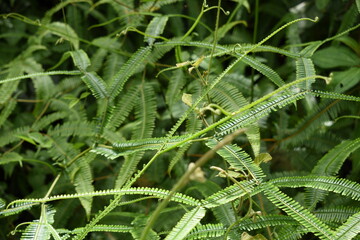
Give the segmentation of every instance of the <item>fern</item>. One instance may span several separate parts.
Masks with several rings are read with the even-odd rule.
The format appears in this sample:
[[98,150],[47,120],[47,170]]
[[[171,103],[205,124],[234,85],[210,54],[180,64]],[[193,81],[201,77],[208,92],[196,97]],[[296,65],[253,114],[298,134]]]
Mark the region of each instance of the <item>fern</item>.
[[290,198],[281,192],[278,188],[271,184],[268,183],[263,186],[265,188],[264,192],[267,197],[277,206],[283,210],[293,218],[309,230],[313,232],[314,234],[322,239],[335,239],[334,234],[327,226],[306,209]]
[[[77,193],[92,192],[94,191],[94,187],[92,184],[92,175],[90,167],[90,162],[94,160],[95,159],[95,155],[90,153],[83,156],[78,159],[72,164],[69,166],[68,170],[71,180],[73,183],[75,187],[75,189]],[[85,198],[80,198],[80,201],[85,210],[87,217],[89,218],[91,213],[92,203],[92,198],[90,197],[83,197]]]
[[152,37],[158,37],[163,32],[169,17],[163,16],[160,17],[154,17],[150,22],[145,32],[146,36],[145,35],[144,41],[148,43],[149,45],[153,45],[154,41],[155,43],[155,38]]
[[[218,152],[230,165],[233,168],[237,170],[241,170],[246,172],[249,176],[257,182],[261,182],[262,180],[265,176],[262,170],[256,165],[254,163],[251,159],[250,156],[243,151],[238,146],[234,145],[227,145],[218,151]],[[216,145],[216,141],[214,140],[215,141],[210,141],[208,142],[208,146],[212,148]]]
[[253,218],[243,218],[241,221],[237,222],[236,227],[240,228],[241,230],[252,231],[256,229],[260,229],[268,227],[282,226],[286,226],[288,227],[293,226],[297,226],[300,224],[299,223],[289,216],[271,215],[268,215],[264,216],[257,216]]
[[304,97],[308,92],[300,92],[292,95],[283,95],[272,101],[268,101],[267,103],[264,103],[254,109],[249,111],[240,117],[234,119],[220,126],[219,127],[219,131],[218,136],[223,136],[230,133],[235,130],[246,126],[255,122],[261,118],[269,114],[272,110],[276,110],[277,108],[281,108],[291,103]]
[[351,239],[358,235],[360,232],[360,214],[359,212],[348,218],[348,219],[344,224],[337,229],[335,231],[335,237],[338,239]]
[[108,94],[110,97],[110,99],[114,99],[121,91],[122,90],[124,85],[129,78],[133,75],[144,62],[150,53],[151,49],[151,47],[140,48],[136,53],[135,52],[132,56],[121,68],[114,76],[109,83]]
[[184,239],[189,232],[197,225],[204,216],[206,211],[205,209],[201,207],[197,207],[186,213],[178,223],[167,236],[165,239]]
[[27,240],[32,239],[50,239],[50,235],[52,232],[56,236],[55,239],[59,239],[59,238],[58,234],[54,231],[49,230],[54,220],[53,217],[55,213],[55,211],[49,207],[45,205],[44,205],[42,209],[42,213],[40,219],[36,220],[29,224],[29,226],[27,227],[22,235],[21,239]]
[[129,89],[129,91],[125,93],[124,94],[121,99],[119,99],[117,103],[109,110],[109,118],[107,122],[106,123],[106,128],[111,129],[115,129],[119,127],[126,119],[130,112],[133,108],[138,98],[137,94],[137,90],[134,86],[133,88]]
[[[154,188],[142,187],[137,188],[117,189],[111,189],[102,191],[86,192],[80,193],[51,196],[46,198],[34,199],[28,199],[16,200],[10,203],[7,207],[12,207],[13,205],[16,207],[21,206],[25,203],[44,203],[64,199],[69,199],[85,197],[91,197],[113,195],[143,195],[154,196],[163,199],[167,197],[170,191],[169,190]],[[189,205],[190,206],[201,206],[201,202],[189,196],[180,193],[176,193],[172,196],[171,201],[177,202]]]
[[203,201],[204,207],[209,208],[211,208],[219,206],[251,193],[255,186],[256,186],[256,182],[252,180],[248,181],[243,181],[238,184],[233,185],[222,190],[208,197],[204,200]]
[[315,215],[320,219],[324,221],[329,222],[343,223],[352,215],[359,212],[360,209],[355,207],[343,207],[339,206],[341,207],[336,207],[328,208],[318,209],[314,211]]
[[197,227],[190,232],[185,239],[208,239],[220,237],[224,235],[225,231],[226,230],[222,224],[207,224],[205,225],[197,225]]
[[[152,87],[147,85],[139,85],[139,103],[135,107],[135,111],[136,117],[140,122],[140,126],[134,130],[133,135],[133,139],[142,139],[146,138],[151,137],[155,125],[156,103],[154,97],[154,93]],[[138,163],[141,159],[143,152],[138,152],[127,157],[120,171],[118,179],[116,180],[115,187],[120,188],[125,182],[133,173]]]
[[331,191],[342,194],[342,195],[350,197],[355,200],[360,200],[360,186],[358,183],[343,179],[333,177],[317,176],[306,176],[302,177],[288,177],[273,179],[269,181],[277,187],[310,187],[324,190]]

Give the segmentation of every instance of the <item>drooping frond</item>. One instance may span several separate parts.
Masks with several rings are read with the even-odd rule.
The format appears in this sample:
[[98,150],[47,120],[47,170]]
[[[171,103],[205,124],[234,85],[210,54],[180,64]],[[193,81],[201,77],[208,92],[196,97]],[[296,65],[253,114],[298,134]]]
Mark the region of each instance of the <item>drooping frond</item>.
[[126,119],[126,118],[129,114],[133,108],[138,98],[137,93],[138,95],[138,89],[134,87],[128,91],[122,95],[122,96],[118,101],[109,111],[110,111],[109,116],[110,116],[107,122],[105,127],[109,129],[115,129],[119,127]]
[[21,127],[7,131],[2,132],[1,136],[0,137],[0,147],[4,146],[6,145],[20,140],[19,136],[22,135],[26,135],[30,130],[31,129],[27,126],[22,126],[24,127]]
[[171,231],[167,236],[165,239],[168,240],[181,240],[185,238],[190,231],[194,229],[194,228],[200,221],[205,215],[206,211],[203,207],[196,207],[190,211],[185,214],[177,224]]
[[106,88],[106,84],[102,78],[94,72],[85,72],[83,76],[81,78],[85,83],[89,89],[90,89],[94,96],[95,97],[99,99],[104,99],[108,97],[108,92]]
[[[316,165],[313,169],[311,173],[315,175],[333,176],[337,174],[342,166],[344,162],[352,152],[356,151],[360,146],[360,138],[356,138],[358,139],[344,141],[333,148],[318,161]],[[306,201],[309,205],[311,204],[314,206],[322,199],[326,196],[326,192],[319,190],[313,189],[309,189],[306,193],[305,197]]]
[[[29,204],[38,203],[44,203],[64,199],[71,199],[85,197],[92,197],[112,195],[142,195],[153,196],[161,199],[165,199],[169,195],[170,191],[168,190],[156,188],[142,187],[134,188],[114,189],[99,191],[70,194],[68,194],[51,196],[47,198],[31,199],[22,199],[16,200],[8,204],[8,207],[13,207],[11,206],[20,207],[25,203]],[[191,206],[202,206],[202,202],[196,199],[181,193],[176,193],[172,196],[171,201],[182,203]]]
[[348,220],[341,226],[335,230],[335,235],[336,239],[351,239],[357,236],[360,232],[360,212],[357,212],[357,213],[348,218]]
[[[115,225],[103,224],[99,224],[92,227],[90,232],[108,232],[125,233],[129,233],[133,228],[133,226],[121,225]],[[84,229],[80,228],[76,228],[76,229],[69,231],[67,231],[63,229],[59,229],[58,232],[61,233],[71,233],[73,234],[81,232]]]
[[263,229],[268,227],[283,226],[287,226],[299,225],[299,223],[289,216],[273,215],[268,215],[264,216],[257,216],[253,218],[244,218],[236,224],[236,227],[240,229],[241,230],[251,231],[257,229]]
[[360,102],[360,97],[359,97],[348,95],[343,94],[334,92],[329,92],[317,90],[313,90],[309,92],[311,94],[318,97],[325,98],[334,99],[339,100],[352,101]]
[[226,228],[221,224],[207,224],[203,225],[197,225],[195,229],[194,229],[187,235],[185,239],[189,240],[202,239],[206,239],[217,238],[222,236],[225,234]]
[[108,94],[111,99],[113,99],[122,91],[123,87],[126,82],[140,67],[144,67],[145,66],[144,62],[148,59],[147,58],[151,51],[151,47],[144,47],[146,48],[141,48],[135,53],[132,56],[126,63],[122,65],[121,69],[116,73],[109,83],[109,85]]
[[302,187],[309,187],[322,190],[331,191],[351,198],[358,201],[360,200],[360,184],[349,180],[334,177],[322,176],[304,176],[300,177],[286,177],[274,179],[268,181],[278,187],[289,187],[293,188]]
[[351,207],[338,206],[334,207],[318,209],[314,210],[315,215],[320,219],[325,222],[330,222],[335,223],[333,222],[339,223],[343,223],[351,216],[356,213],[360,212],[360,207]]
[[280,191],[277,187],[269,183],[263,185],[265,195],[269,198],[269,200],[301,224],[308,230],[314,233],[314,234],[322,239],[333,239],[335,240],[334,235],[330,228],[321,221],[314,215],[308,210],[303,207],[297,202]]
[[5,106],[1,109],[0,116],[0,128],[3,125],[9,116],[13,111],[15,108],[17,104],[17,103],[14,99],[10,99],[3,105]]
[[[233,168],[237,170],[243,171],[247,174],[253,179],[257,182],[261,182],[265,175],[259,166],[254,163],[248,154],[241,149],[241,148],[236,145],[225,145],[224,147],[217,151],[219,155],[223,157],[230,165]],[[212,140],[207,143],[207,145],[211,148],[212,148],[217,144],[217,140]]]
[[[316,75],[316,74],[313,62],[312,61],[310,58],[302,57],[300,58],[298,58],[296,62],[296,78],[298,79],[302,78]],[[299,87],[302,89],[310,90],[311,88],[312,83],[316,82],[314,78],[312,78],[308,80],[299,84]],[[300,52],[301,56],[302,55],[308,51],[307,47]]]
[[151,45],[155,42],[155,38],[153,37],[157,37],[160,36],[163,32],[165,27],[168,20],[168,17],[166,16],[161,16],[159,17],[154,17],[150,22],[146,29],[145,33],[146,35],[144,39],[144,41]]
[[[141,84],[138,90],[139,96],[139,100],[135,107],[135,117],[138,122],[137,128],[133,130],[132,139],[143,139],[150,138],[154,129],[155,125],[156,111],[156,106],[155,93],[151,85]],[[143,151],[139,151],[130,155],[126,158],[124,163],[121,168],[117,179],[115,185],[116,188],[120,188],[126,181],[133,174],[136,169],[136,167],[143,155]]]
[[171,110],[176,102],[181,100],[181,89],[185,86],[186,82],[185,76],[184,72],[180,69],[178,69],[174,71],[169,80],[169,83],[166,94],[166,99],[165,97],[166,102],[170,108]]
[[[164,149],[178,143],[179,143],[190,136],[187,134],[179,136],[174,136],[170,138],[150,138],[146,139],[132,140],[121,142],[116,142],[113,144],[113,148],[121,153],[125,155],[132,152],[148,150],[158,150],[161,148],[160,147],[164,146],[163,150]],[[169,140],[165,142],[166,139]]]
[[38,205],[38,203],[23,203],[21,204],[16,204],[16,206],[11,206],[10,208],[2,209],[0,211],[0,216],[8,216],[20,213],[21,212],[27,210],[36,205]]
[[[221,82],[215,86],[213,90],[210,93],[210,95],[216,103],[217,103],[221,106],[224,106],[226,110],[230,112],[234,112],[238,110],[242,107],[249,103],[248,102],[237,88],[231,84],[225,82]],[[260,148],[260,132],[259,128],[255,122],[253,125],[249,125],[245,132],[248,138],[253,150],[255,156],[259,154]]]
[[319,160],[316,165],[313,169],[311,173],[315,175],[328,175],[326,176],[336,175],[340,169],[347,157],[353,152],[357,150],[360,146],[360,138],[356,138],[358,139],[350,140],[346,140],[336,146],[332,149]]
[[53,113],[44,116],[33,124],[31,127],[31,129],[35,131],[39,131],[49,127],[50,124],[61,119],[68,117],[68,113],[60,111]]
[[257,184],[254,180],[249,180],[251,181],[243,181],[239,182],[239,184],[232,185],[211,195],[204,200],[201,202],[203,202],[203,206],[207,208],[211,208],[219,206],[251,193],[254,188]]
[[236,111],[247,104],[248,104],[248,102],[237,88],[230,84],[225,82],[221,82],[215,86],[213,90],[209,93],[210,97],[217,103],[228,111],[230,112],[234,112]]
[[219,136],[225,136],[238,129],[246,126],[255,122],[263,117],[267,115],[272,111],[276,111],[278,109],[286,106],[304,97],[308,93],[304,91],[304,92],[295,93],[291,95],[282,95],[278,97],[274,100],[271,100],[259,105],[261,106],[257,106],[252,110],[250,110],[231,120],[219,126],[219,130],[217,134]]
[[76,50],[79,49],[79,39],[76,33],[71,26],[65,23],[59,22],[52,22],[48,24],[46,24],[46,28],[49,32],[58,36],[70,42],[72,45]]
[[[90,162],[95,159],[96,155],[91,153],[89,153],[81,157],[74,162],[73,162],[68,169],[68,173],[77,193],[81,193],[92,192],[94,191],[94,187],[92,183],[93,179],[92,174],[90,167]],[[90,218],[91,211],[92,205],[92,197],[84,197],[79,199],[82,205],[85,210],[87,217]]]
[[54,221],[54,218],[55,210],[50,207],[50,206],[45,205],[43,206],[42,207],[41,216],[39,220],[35,220],[29,224],[26,228],[21,237],[22,240],[45,239],[43,240],[50,239],[51,234],[52,235],[56,234],[54,235],[58,236],[55,230],[53,234],[52,233],[53,229],[51,225]]

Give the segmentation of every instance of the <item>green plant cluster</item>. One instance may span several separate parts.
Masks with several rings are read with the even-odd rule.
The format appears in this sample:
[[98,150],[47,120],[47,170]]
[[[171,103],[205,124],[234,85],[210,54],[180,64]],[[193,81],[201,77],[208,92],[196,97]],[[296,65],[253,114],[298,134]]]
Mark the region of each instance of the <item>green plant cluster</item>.
[[360,225],[360,61],[360,0],[268,0],[62,0],[56,1],[13,0],[0,2],[0,239],[247,239],[329,239],[336,240],[359,239]]

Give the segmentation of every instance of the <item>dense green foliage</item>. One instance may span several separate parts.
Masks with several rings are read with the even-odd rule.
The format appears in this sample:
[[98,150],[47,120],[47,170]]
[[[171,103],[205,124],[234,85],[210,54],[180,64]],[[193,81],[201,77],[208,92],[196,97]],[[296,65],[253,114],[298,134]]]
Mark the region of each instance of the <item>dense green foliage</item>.
[[67,0],[51,1],[13,0],[0,3],[0,239],[276,239],[359,239],[360,225],[360,63],[359,0],[273,0],[267,1],[253,0]]

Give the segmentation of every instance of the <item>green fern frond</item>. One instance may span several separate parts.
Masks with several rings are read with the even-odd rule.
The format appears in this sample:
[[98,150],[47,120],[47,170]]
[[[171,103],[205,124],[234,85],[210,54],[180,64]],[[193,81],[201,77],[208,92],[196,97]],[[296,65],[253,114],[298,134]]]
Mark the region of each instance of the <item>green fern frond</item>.
[[24,79],[39,77],[43,76],[60,75],[81,75],[81,72],[77,70],[69,71],[64,71],[58,70],[60,71],[55,71],[43,72],[33,73],[20,76],[14,77],[9,78],[0,80],[0,84],[16,81]]
[[73,45],[74,49],[78,50],[79,48],[79,39],[76,33],[71,26],[65,23],[59,22],[51,22],[45,26],[46,29],[53,34],[58,36],[68,41]]
[[172,158],[169,163],[168,170],[167,169],[168,174],[170,174],[175,165],[182,159],[184,158],[184,155],[187,150],[188,150],[191,145],[191,143],[185,143],[183,146],[179,147],[175,154]]
[[122,96],[118,101],[113,107],[109,109],[109,118],[107,122],[106,123],[106,128],[111,129],[115,129],[119,127],[126,119],[126,118],[129,114],[133,108],[138,99],[138,89],[134,87],[128,91],[122,95]]
[[[133,226],[121,225],[115,225],[103,224],[99,224],[94,226],[93,226],[90,231],[91,232],[106,232],[125,233],[130,233],[131,230],[133,230]],[[80,232],[84,229],[82,228],[78,228],[71,230],[62,229],[58,229],[58,232],[63,234],[66,233],[71,234],[75,234]]]
[[248,102],[242,94],[237,88],[230,84],[225,82],[220,82],[220,83],[216,85],[212,91],[209,94],[215,103],[217,103],[225,109],[230,112],[234,112],[236,111],[247,104],[248,104]]
[[359,212],[348,218],[348,219],[344,224],[335,230],[335,235],[336,239],[351,239],[357,236],[360,232],[360,212]]
[[[318,161],[316,165],[313,169],[311,173],[315,175],[319,175],[332,176],[337,174],[344,162],[352,152],[356,151],[360,146],[360,138],[356,138],[358,139],[344,141],[333,148]],[[306,191],[305,198],[306,201],[309,206],[316,206],[317,202],[321,200],[326,196],[326,192],[320,190],[310,189]]]
[[171,77],[169,80],[169,84],[166,92],[166,96],[165,98],[166,102],[170,108],[171,110],[172,108],[176,102],[181,100],[181,90],[185,85],[186,84],[185,75],[183,71],[184,70],[178,69],[173,72]]
[[219,191],[203,200],[202,202],[204,207],[209,208],[211,208],[219,206],[232,201],[243,196],[250,194],[254,188],[257,184],[255,180],[251,180],[249,181],[243,181],[239,182],[239,184],[232,185],[224,189]]
[[257,229],[264,229],[268,227],[282,226],[286,226],[286,227],[290,226],[299,225],[299,223],[291,217],[290,216],[272,215],[268,215],[264,216],[257,216],[252,219],[253,218],[244,218],[236,224],[236,227],[240,229],[241,230],[251,231]]
[[[215,86],[213,90],[209,93],[212,99],[221,106],[223,106],[226,110],[230,112],[234,112],[244,106],[248,104],[248,101],[244,97],[240,91],[234,86],[228,83],[224,82],[220,82],[219,84]],[[255,156],[259,154],[260,148],[260,133],[257,124],[249,125],[245,133],[248,138],[253,150]]]
[[67,115],[69,121],[74,122],[86,122],[88,121],[85,109],[83,108],[75,107],[71,108],[69,105],[69,103],[63,100],[59,99],[52,99],[50,103],[50,108],[55,111],[60,112],[65,112],[69,115]]
[[[152,138],[135,140],[131,140],[122,142],[117,142],[113,143],[113,148],[124,154],[127,154],[127,152],[132,152],[150,150],[159,150],[161,146],[165,145],[164,148],[166,148],[173,145],[178,143],[189,137],[189,133],[181,136],[174,136],[170,138]],[[169,140],[165,143],[166,139]]]
[[[139,87],[139,102],[135,106],[135,117],[138,122],[139,120],[139,126],[134,130],[132,135],[132,139],[145,139],[151,137],[155,125],[156,111],[156,106],[155,93],[151,85],[145,84],[141,84]],[[137,165],[141,159],[143,155],[144,151],[139,151],[133,154],[132,154],[126,158],[124,163],[121,168],[117,179],[115,183],[115,188],[120,188],[130,177],[136,169]]]
[[352,101],[360,102],[360,97],[359,97],[348,95],[332,92],[328,92],[317,90],[314,90],[310,91],[310,95],[311,94],[318,97],[325,98],[334,99],[339,100]]
[[123,56],[117,53],[110,53],[106,58],[103,70],[103,79],[107,82],[108,82],[114,77],[117,72],[121,67],[124,63],[125,61]]
[[9,208],[5,209],[1,209],[0,212],[0,216],[8,216],[17,214],[21,212],[29,209],[36,205],[38,205],[38,203],[24,203],[20,204],[16,204],[16,206],[12,206]]
[[276,111],[276,110],[286,106],[300,99],[305,97],[308,92],[304,90],[303,92],[295,93],[291,95],[282,95],[278,97],[274,100],[271,100],[262,104],[261,104],[253,109],[246,112],[239,117],[233,119],[223,124],[218,127],[219,130],[216,135],[219,136],[225,136],[238,129],[246,126],[255,122],[263,117],[267,115],[272,111]]
[[108,159],[113,160],[121,156],[119,153],[119,152],[107,147],[101,147],[99,146],[95,148],[90,151],[92,152],[105,157]]
[[16,102],[15,99],[10,99],[3,105],[5,106],[1,109],[0,116],[0,127],[2,126],[13,111],[15,108],[17,104],[17,100]]
[[189,232],[195,228],[195,227],[205,215],[206,211],[203,207],[196,207],[190,211],[185,214],[177,224],[171,231],[167,236],[165,239],[170,240],[176,239],[177,240],[181,240],[185,238]]
[[3,132],[0,137],[0,147],[4,146],[11,143],[18,141],[20,141],[20,139],[18,136],[22,135],[26,135],[30,130],[31,129],[27,126],[23,126],[18,128]]
[[[99,191],[70,194],[68,194],[51,196],[47,198],[31,199],[22,199],[16,200],[8,204],[8,209],[12,209],[12,207],[19,208],[25,204],[44,203],[58,200],[71,199],[85,197],[92,197],[114,195],[142,195],[153,196],[161,199],[165,199],[169,195],[170,191],[164,189],[144,187],[140,187],[138,188],[114,189]],[[184,194],[180,193],[176,193],[172,196],[171,201],[172,201],[184,204],[191,206],[202,206],[202,202],[198,200]]]
[[80,153],[78,149],[75,148],[73,144],[69,143],[65,137],[51,136],[49,138],[52,145],[52,147],[47,149],[49,155],[52,159],[54,161],[59,162],[68,163]]
[[111,80],[109,84],[108,93],[110,99],[114,99],[122,90],[124,85],[129,78],[141,67],[145,66],[144,62],[148,57],[151,51],[151,47],[144,47],[146,48],[141,48],[135,53],[132,56],[125,64],[123,64],[121,68]]
[[331,191],[351,198],[358,201],[360,200],[360,184],[349,180],[335,177],[321,176],[306,176],[302,177],[288,177],[273,179],[268,181],[278,187],[289,187],[293,188],[302,187],[309,187],[322,190]]
[[68,121],[63,124],[59,124],[54,127],[49,128],[48,133],[49,135],[56,136],[61,136],[65,137],[72,136],[93,136],[94,134],[95,124],[90,122],[68,122]]
[[[211,210],[216,218],[217,222],[221,224],[223,228],[231,226],[236,220],[237,218],[237,213],[234,209],[232,204],[234,204],[231,202],[227,202],[229,203],[222,204],[216,207],[211,208]],[[206,181],[205,183],[197,185],[193,188],[195,189],[201,192],[201,193],[205,198],[218,192],[221,190],[221,187],[215,183],[211,181]],[[238,231],[231,231],[230,233],[230,237],[235,239],[239,237],[240,235]]]
[[[289,57],[294,58],[298,58],[302,56],[299,53],[287,51],[287,50],[268,45],[262,45],[258,46],[254,49],[255,44],[244,44],[228,45],[228,46],[217,44],[215,48],[215,49],[218,53],[225,54],[235,55],[252,50],[252,52],[270,52],[275,53]],[[203,42],[202,42],[188,41],[190,42],[182,41],[171,40],[166,42],[161,43],[157,43],[154,45],[160,45],[183,46],[212,49],[213,45],[214,44]]]
[[[21,237],[22,240],[45,239],[43,240],[50,239],[51,234],[52,235],[59,236],[56,232],[56,231],[52,234],[52,230],[53,230],[51,225],[54,221],[54,218],[55,210],[50,207],[51,206],[43,205],[42,207],[41,216],[39,220],[35,220],[31,223],[26,228]],[[58,239],[60,238],[56,238],[54,239]]]
[[[284,85],[285,83],[284,82],[278,74],[272,69],[266,65],[255,58],[251,57],[240,52],[233,51],[237,48],[235,47],[229,47],[227,48],[220,45],[216,45],[216,50],[220,52],[216,53],[215,52],[215,56],[227,54],[233,55],[238,58],[241,58],[242,61],[261,73],[262,74],[268,78],[279,87]],[[205,48],[212,49],[213,45],[208,43],[200,42],[172,42],[170,41],[165,44],[162,45],[165,46],[173,44],[177,45],[178,44],[180,45],[201,47]],[[246,52],[250,50],[256,46],[252,44],[251,48],[247,48]],[[208,58],[211,56],[207,56],[204,58]],[[156,43],[155,46],[157,46]]]
[[163,1],[149,0],[151,1],[147,1],[142,4],[141,5],[139,10],[142,11],[149,11],[149,9],[153,8],[157,9],[162,7],[163,6],[174,3],[181,1],[182,0],[161,0]]
[[[248,174],[257,182],[261,182],[265,175],[259,166],[256,165],[252,160],[249,155],[236,145],[225,145],[224,147],[217,151],[217,153],[221,156],[229,163],[231,167],[237,170],[243,170]],[[210,140],[207,144],[210,148],[213,148],[217,143],[218,142],[214,140]]]
[[157,37],[161,35],[163,32],[165,27],[168,20],[168,17],[166,16],[161,16],[159,17],[154,17],[150,22],[147,27],[145,32],[146,36],[145,35],[144,41],[148,43],[149,45],[153,45],[154,41],[155,43],[155,38],[151,37],[147,37],[149,36],[153,36]]
[[276,86],[280,87],[286,84],[285,83],[283,80],[273,69],[262,63],[258,60],[257,59],[247,55],[242,55],[243,57],[242,61],[261,73],[262,74],[271,80]]
[[[32,82],[35,89],[36,94],[36,98],[45,101],[51,98],[55,94],[56,90],[55,84],[54,83],[50,76],[38,76],[32,78]],[[44,70],[41,64],[31,57],[30,58],[25,59],[23,68],[26,73],[30,74],[39,72],[43,72]],[[40,105],[44,104],[40,102],[40,103],[37,104],[36,108],[39,108],[39,104]],[[35,110],[35,112],[39,112],[39,110]]]
[[195,229],[194,229],[187,235],[185,239],[189,240],[202,239],[206,239],[217,238],[222,236],[225,234],[226,228],[221,224],[207,224],[203,225],[197,225]]
[[330,228],[321,221],[314,215],[309,211],[303,207],[298,203],[280,191],[277,187],[269,183],[265,183],[263,187],[265,195],[269,198],[269,200],[301,224],[308,230],[312,232],[317,236],[322,239],[336,239],[333,233]]
[[[296,78],[298,79],[302,78],[316,75],[316,74],[313,62],[312,61],[310,58],[299,58],[296,62]],[[310,90],[311,88],[311,84],[315,82],[315,79],[313,78],[299,84],[299,87],[302,89]]]
[[39,223],[39,220],[35,220],[34,222],[31,222],[29,226],[27,226],[23,233],[21,237],[21,240],[26,240],[43,239],[45,240],[50,239],[50,231],[48,230],[48,226],[45,224]]
[[[91,153],[88,153],[81,157],[71,164],[67,169],[68,173],[77,193],[81,193],[92,192],[94,191],[94,187],[92,184],[93,179],[90,167],[90,162],[95,159],[96,155]],[[86,213],[89,220],[90,217],[92,205],[93,200],[92,197],[83,197],[79,199]]]
[[336,207],[319,209],[316,209],[314,212],[317,217],[322,220],[326,222],[339,223],[343,223],[351,216],[356,213],[360,212],[360,208],[358,207],[351,207],[340,206]]
[[358,139],[350,140],[346,140],[339,144],[335,147],[332,149],[319,160],[316,165],[313,169],[311,173],[317,175],[325,175],[329,176],[337,174],[344,162],[352,152],[356,151],[360,146],[360,138],[356,138]]
[[[281,143],[288,145],[294,146],[300,144],[304,142],[315,135],[319,134],[318,132],[319,128],[323,125],[324,122],[331,120],[332,117],[336,117],[341,109],[343,109],[347,106],[342,106],[336,101],[330,102],[330,100],[325,100],[316,105],[312,107],[312,111],[305,116],[297,122],[296,126],[291,130],[288,137]],[[331,110],[332,114],[330,115]]]
[[109,95],[108,94],[105,81],[98,75],[94,72],[84,72],[84,76],[81,77],[81,78],[85,83],[90,90],[97,99],[104,99],[108,98]]
[[59,112],[55,112],[44,116],[34,123],[31,127],[31,129],[35,131],[39,131],[44,129],[46,128],[52,123],[61,119],[68,117],[68,113],[60,111]]

